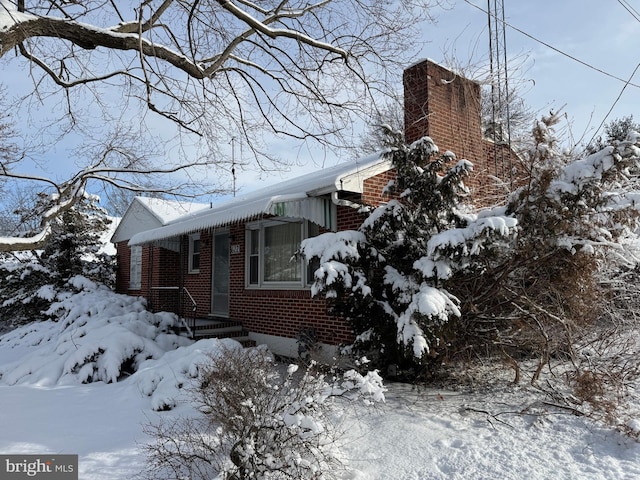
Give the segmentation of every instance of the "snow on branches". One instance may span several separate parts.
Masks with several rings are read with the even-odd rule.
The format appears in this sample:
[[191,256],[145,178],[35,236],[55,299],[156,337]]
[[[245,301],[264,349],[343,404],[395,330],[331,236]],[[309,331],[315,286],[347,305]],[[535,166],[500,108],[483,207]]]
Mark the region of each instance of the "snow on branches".
[[469,193],[463,180],[472,170],[472,163],[466,160],[457,160],[451,151],[440,156],[437,147],[428,136],[410,145],[402,145],[390,152],[398,178],[386,189],[394,198],[372,211],[358,231],[330,233],[303,241],[301,252],[307,259],[318,258],[321,264],[315,275],[314,294],[324,293],[328,298],[335,298],[334,311],[350,320],[363,350],[378,352],[372,356],[401,357],[408,351],[411,357],[419,359],[429,353],[440,342],[439,331],[451,317],[460,317],[460,301],[447,290],[446,282],[455,273],[482,268],[474,259],[492,246],[496,237],[507,238],[515,232],[516,219],[502,215],[503,211],[488,211],[479,216],[465,211],[462,201]]
[[619,239],[637,230],[640,210],[640,192],[637,181],[640,152],[640,134],[632,130],[625,141],[617,141],[601,150],[581,158],[571,158],[558,151],[557,140],[553,134],[553,125],[558,122],[557,114],[540,120],[534,129],[534,145],[527,154],[528,181],[511,196],[508,212],[519,219],[528,236],[537,237],[550,248],[555,247],[565,248],[573,253],[580,251],[591,254],[600,246],[617,248]]
[[319,259],[313,292],[331,297],[333,312],[349,320],[356,334],[355,350],[384,365],[405,362],[413,364],[444,352],[469,349],[474,341],[484,350],[514,348],[520,352],[525,342],[534,350],[543,348],[542,358],[572,335],[564,319],[596,318],[593,308],[598,294],[594,278],[598,262],[593,254],[604,248],[622,251],[621,243],[637,230],[640,210],[637,176],[640,171],[640,134],[631,131],[626,139],[578,159],[559,149],[553,128],[559,117],[554,114],[535,123],[530,150],[523,152],[519,188],[508,197],[507,205],[474,212],[464,202],[470,193],[463,181],[473,171],[471,162],[456,159],[451,151],[441,155],[429,136],[409,145],[400,145],[389,152],[398,176],[387,188],[391,200],[372,211],[357,231],[330,233],[303,242],[301,252],[308,260]]
[[143,478],[244,479],[274,479],[279,478],[313,480],[346,478],[349,471],[341,447],[340,409],[361,400],[366,405],[384,401],[385,388],[377,372],[368,372],[366,376],[354,371],[323,375],[315,364],[300,370],[297,365],[289,365],[285,372],[264,348],[226,350],[221,348],[200,364],[198,380],[188,392],[199,413],[195,418],[179,417],[173,420],[163,418],[159,423],[147,425],[145,430],[153,440],[145,445],[148,467]]
[[[50,316],[50,320],[32,323],[18,328],[1,337],[0,344],[12,348],[23,348],[29,351],[19,361],[3,365],[0,369],[0,383],[7,384],[69,385],[102,381],[106,383],[115,382],[123,376],[133,373],[146,360],[160,357],[167,351],[192,342],[188,339],[175,334],[172,330],[179,324],[175,315],[166,312],[152,313],[147,311],[144,299],[116,294],[103,285],[96,284],[85,277],[76,276],[69,280],[79,292],[59,296],[44,314]],[[175,370],[171,374],[175,381]]]

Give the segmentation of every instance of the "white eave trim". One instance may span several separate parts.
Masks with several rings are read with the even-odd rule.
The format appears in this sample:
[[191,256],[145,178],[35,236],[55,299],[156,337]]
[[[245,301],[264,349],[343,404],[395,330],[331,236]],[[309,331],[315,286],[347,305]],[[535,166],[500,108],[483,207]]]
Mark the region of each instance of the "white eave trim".
[[308,196],[314,196],[327,195],[337,191],[342,191],[359,194],[364,193],[364,184],[365,180],[390,170],[394,167],[391,159],[385,159],[383,156],[375,165],[369,166],[344,175],[337,178],[334,184],[309,191]]
[[[186,216],[161,227],[138,233],[130,239],[129,246],[156,243],[162,240],[230,224],[255,219],[263,215],[269,215],[310,220],[330,230],[336,230],[336,208],[330,197],[335,191],[345,191],[353,193],[363,193],[366,179],[390,170],[392,166],[392,160],[383,158],[382,154],[371,155],[365,167],[358,163],[342,166],[342,173],[335,171],[335,167],[317,179],[311,174],[256,192],[244,199],[235,199],[211,208]],[[286,193],[277,195],[279,189]]]
[[309,197],[305,194],[273,196],[267,200],[256,201],[249,204],[243,204],[223,210],[214,209],[168,225],[136,234],[129,240],[129,245],[159,244],[163,240],[242,221],[250,220],[265,215],[271,215],[280,217],[297,218],[309,220],[331,230],[336,230],[336,213],[335,206],[329,197]]

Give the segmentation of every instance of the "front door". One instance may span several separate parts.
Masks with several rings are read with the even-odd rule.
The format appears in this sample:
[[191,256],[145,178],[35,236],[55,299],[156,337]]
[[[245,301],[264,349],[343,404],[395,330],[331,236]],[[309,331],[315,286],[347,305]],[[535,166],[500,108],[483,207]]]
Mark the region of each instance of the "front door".
[[230,248],[229,239],[229,233],[225,231],[214,233],[213,249],[212,288],[212,298],[211,313],[215,316],[228,317],[229,313],[229,253]]

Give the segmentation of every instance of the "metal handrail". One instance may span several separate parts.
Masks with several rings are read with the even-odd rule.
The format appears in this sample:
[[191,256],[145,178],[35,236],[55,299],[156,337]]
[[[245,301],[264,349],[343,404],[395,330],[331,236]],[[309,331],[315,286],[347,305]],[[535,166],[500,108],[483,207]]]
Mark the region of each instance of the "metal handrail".
[[187,294],[188,297],[191,301],[193,305],[193,307],[192,311],[197,311],[197,303],[186,287],[183,287],[183,291]]
[[[180,320],[186,328],[190,336],[192,336],[192,327],[195,327],[196,321],[196,314],[198,306],[196,300],[186,287],[172,286],[153,286],[149,288],[153,291],[175,291],[179,296],[182,289],[183,294],[182,301],[178,300],[179,304],[182,304],[188,301],[192,304],[190,308],[186,305],[179,306],[174,310],[170,310],[178,314]],[[155,304],[155,300],[154,302],[151,304]]]
[[[185,322],[190,335],[193,336],[193,332],[191,331],[190,327],[195,328],[196,321],[196,317],[195,313],[197,310],[197,303],[187,288],[183,286],[183,291],[191,302],[192,306],[191,314],[187,320],[191,320],[193,325],[189,326],[188,321]],[[186,311],[186,305],[185,307],[185,313]],[[183,316],[186,317],[186,315]]]

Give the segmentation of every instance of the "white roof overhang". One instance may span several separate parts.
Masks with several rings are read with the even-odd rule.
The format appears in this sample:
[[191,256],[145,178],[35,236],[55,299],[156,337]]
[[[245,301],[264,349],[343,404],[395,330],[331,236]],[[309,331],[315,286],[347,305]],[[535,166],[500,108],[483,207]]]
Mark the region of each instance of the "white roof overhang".
[[157,243],[166,239],[222,226],[241,221],[268,215],[309,220],[329,229],[335,229],[335,208],[330,198],[318,197],[308,197],[305,193],[296,195],[274,196],[266,200],[262,199],[250,203],[240,202],[237,206],[230,205],[222,210],[214,208],[183,220],[158,228],[139,233],[131,238],[128,245],[139,245],[153,243]]
[[329,195],[334,192],[343,191],[362,193],[365,179],[391,169],[391,162],[379,153],[358,162],[340,165],[290,180],[258,191],[244,198],[232,199],[222,204],[180,218],[161,227],[138,233],[130,239],[129,245],[157,244],[166,239],[261,217],[265,215],[309,220],[330,230],[336,230],[336,208]]

